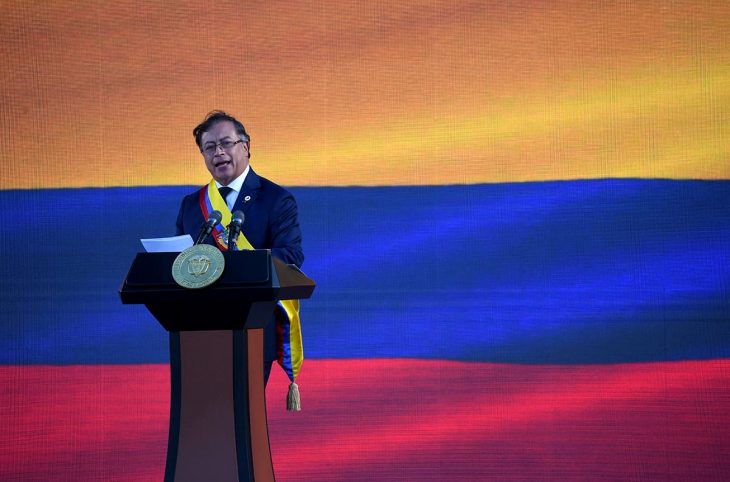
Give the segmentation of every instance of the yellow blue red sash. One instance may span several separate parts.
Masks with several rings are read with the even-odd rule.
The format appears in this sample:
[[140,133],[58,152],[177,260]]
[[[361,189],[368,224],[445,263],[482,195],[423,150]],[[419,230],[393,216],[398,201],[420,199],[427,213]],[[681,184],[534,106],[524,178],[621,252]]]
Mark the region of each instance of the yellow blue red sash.
[[[299,300],[280,300],[275,311],[275,317],[277,337],[277,362],[284,370],[296,389],[295,381],[297,377],[304,358],[299,313]],[[210,213],[215,210],[219,211],[222,215],[221,223],[216,226],[212,233],[216,244],[223,251],[228,250],[228,231],[227,227],[231,222],[232,214],[225,201],[220,194],[215,181],[211,180],[209,184],[200,189],[199,201],[204,219],[207,219]],[[236,242],[237,250],[250,250],[255,249],[241,232]]]

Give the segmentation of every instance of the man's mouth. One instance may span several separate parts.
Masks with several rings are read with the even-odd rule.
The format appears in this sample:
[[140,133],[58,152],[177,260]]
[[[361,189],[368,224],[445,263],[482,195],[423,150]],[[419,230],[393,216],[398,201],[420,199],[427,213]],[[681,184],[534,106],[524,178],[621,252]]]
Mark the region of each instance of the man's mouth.
[[221,161],[214,164],[215,167],[218,168],[223,167],[229,164],[231,164],[231,161],[229,160],[227,161]]

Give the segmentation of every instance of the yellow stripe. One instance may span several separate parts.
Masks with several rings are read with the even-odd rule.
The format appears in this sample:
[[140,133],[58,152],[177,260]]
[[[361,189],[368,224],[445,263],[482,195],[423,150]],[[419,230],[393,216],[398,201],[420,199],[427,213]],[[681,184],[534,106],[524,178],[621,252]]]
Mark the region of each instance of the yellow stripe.
[[[228,226],[232,219],[232,214],[225,201],[220,194],[216,184],[215,180],[211,180],[207,187],[207,194],[213,209],[219,211],[221,214],[221,226]],[[239,250],[251,250],[255,249],[247,239],[243,233],[240,233],[237,239],[236,245]]]
[[[221,108],[241,117],[252,136],[252,162],[257,171],[283,185],[424,185],[618,177],[730,179],[730,50],[730,3],[685,0],[633,2],[499,2],[434,0],[346,2],[329,1],[267,2],[242,11],[195,1],[179,6],[176,17],[164,16],[154,2],[73,2],[53,0],[26,7],[26,2],[9,2],[0,17],[0,43],[3,47],[3,68],[0,73],[0,189],[201,184],[209,175],[191,136],[191,130],[210,109]],[[191,18],[215,24],[220,48],[206,51],[198,22],[179,21]],[[243,43],[248,45],[245,57],[229,55]],[[137,18],[164,18],[154,28]],[[247,44],[243,36],[263,40]]]
[[304,358],[300,316],[299,314],[300,306],[299,300],[284,300],[280,302],[289,319],[290,327],[290,344],[293,379],[290,381],[294,382],[296,379],[303,363]]
[[[571,85],[563,86],[562,92],[545,91],[490,103],[489,113],[465,114],[442,120],[417,118],[392,121],[376,128],[330,132],[336,140],[321,147],[314,141],[300,145],[296,155],[286,152],[286,145],[266,156],[282,160],[278,167],[283,174],[307,184],[345,185],[412,184],[457,184],[617,177],[730,179],[730,163],[726,161],[730,148],[730,116],[720,114],[730,110],[730,66],[716,66],[701,77],[694,71],[677,72],[661,77],[640,73],[620,81],[605,82],[588,90]],[[258,168],[265,176],[267,169]]]
[[[303,346],[299,311],[300,307],[299,300],[281,300],[279,303],[283,308],[288,319],[290,336],[289,343],[290,345],[293,377],[292,382],[294,382],[299,372],[304,359]],[[232,214],[226,203],[220,193],[214,180],[211,180],[207,186],[207,193],[213,209],[219,211],[222,216],[221,224],[226,227],[231,223]],[[236,243],[239,250],[252,250],[254,248],[242,232],[238,238]]]

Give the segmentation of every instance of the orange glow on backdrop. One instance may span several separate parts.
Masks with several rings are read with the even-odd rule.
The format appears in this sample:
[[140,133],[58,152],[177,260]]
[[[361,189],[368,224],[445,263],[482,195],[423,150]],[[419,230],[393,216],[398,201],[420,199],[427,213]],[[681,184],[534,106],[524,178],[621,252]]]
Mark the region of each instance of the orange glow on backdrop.
[[0,189],[15,188],[203,184],[209,178],[190,135],[192,128],[210,109],[221,108],[241,117],[252,135],[252,163],[259,172],[287,185],[420,185],[614,177],[728,179],[730,142],[730,6],[725,2],[655,2],[604,4],[577,2],[457,2],[432,0],[425,2],[268,2],[252,7],[237,2],[189,3],[172,9],[166,2],[4,2],[0,33],[3,48]]

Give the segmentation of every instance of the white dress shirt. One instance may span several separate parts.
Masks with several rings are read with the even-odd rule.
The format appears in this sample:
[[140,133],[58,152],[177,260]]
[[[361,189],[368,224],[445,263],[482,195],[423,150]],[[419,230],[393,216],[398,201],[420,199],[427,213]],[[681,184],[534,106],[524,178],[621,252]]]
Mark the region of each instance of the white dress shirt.
[[[233,206],[236,200],[244,182],[247,175],[250,169],[250,163],[246,168],[243,173],[226,186],[232,189],[232,191],[228,193],[225,200],[229,210],[233,211]],[[224,186],[217,181],[214,182],[219,189]]]

